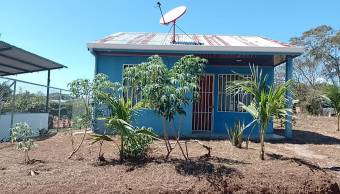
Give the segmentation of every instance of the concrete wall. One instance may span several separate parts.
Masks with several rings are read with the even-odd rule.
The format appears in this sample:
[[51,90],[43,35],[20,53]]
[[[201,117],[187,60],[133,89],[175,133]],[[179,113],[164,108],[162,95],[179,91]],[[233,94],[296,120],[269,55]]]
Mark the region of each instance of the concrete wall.
[[[15,113],[14,116],[14,122],[12,123],[26,122],[31,127],[33,132],[35,136],[39,135],[39,130],[42,129],[47,129],[48,127],[48,113]],[[6,140],[10,138],[10,131],[11,125],[10,127],[11,119],[11,115],[10,113],[8,114],[0,115],[0,139],[1,141]]]
[[[218,106],[218,94],[217,96],[218,88],[218,74],[227,74],[236,72],[242,74],[250,74],[250,70],[248,66],[236,67],[227,66],[227,62],[225,66],[214,66],[214,64],[208,64],[206,68],[206,73],[214,74],[214,103],[213,122],[213,134],[192,134],[192,105],[185,106],[186,115],[182,123],[181,132],[182,136],[195,137],[227,137],[227,133],[225,127],[225,122],[229,126],[233,126],[236,120],[240,120],[246,123],[250,122],[252,118],[250,114],[242,112],[218,112],[217,108]],[[122,70],[124,64],[138,64],[147,60],[147,57],[141,56],[116,56],[98,55],[96,58],[96,73],[103,73],[107,74],[112,82],[121,82],[122,78]],[[142,117],[136,118],[134,124],[140,126],[152,127],[158,134],[162,135],[162,119],[151,110],[143,110]],[[274,71],[274,67],[262,67],[263,73],[268,75],[268,84],[273,84]],[[162,57],[165,63],[170,67],[178,60],[178,57]],[[94,131],[103,131],[104,126],[102,121],[97,121]],[[272,124],[270,124],[267,131],[269,133],[273,133]],[[255,127],[253,133],[256,137],[258,134],[258,127]],[[179,126],[179,118],[175,118],[175,125]],[[174,135],[173,130],[170,130],[170,134]],[[246,132],[246,134],[250,132],[250,127]]]

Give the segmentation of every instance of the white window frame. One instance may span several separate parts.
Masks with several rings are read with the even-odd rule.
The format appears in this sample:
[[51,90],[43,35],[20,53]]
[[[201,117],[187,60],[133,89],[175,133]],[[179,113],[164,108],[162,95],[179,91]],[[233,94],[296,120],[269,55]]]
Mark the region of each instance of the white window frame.
[[[246,93],[230,94],[227,93],[226,88],[230,82],[237,80],[239,80],[240,76],[241,75],[235,74],[218,74],[218,80],[217,78],[218,84],[218,89],[217,93],[218,97],[217,108],[217,112],[245,112],[245,110],[240,106],[239,102],[243,102],[245,104],[249,104],[252,100],[250,95]],[[248,77],[252,76],[251,75],[245,74],[241,76]]]

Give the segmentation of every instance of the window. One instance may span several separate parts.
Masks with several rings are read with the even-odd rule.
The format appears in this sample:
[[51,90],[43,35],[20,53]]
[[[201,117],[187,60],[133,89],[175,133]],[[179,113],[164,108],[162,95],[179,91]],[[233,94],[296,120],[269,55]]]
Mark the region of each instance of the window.
[[[234,81],[240,80],[244,78],[236,74],[219,74],[218,77],[218,111],[221,112],[244,112],[239,102],[241,102],[247,105],[249,105],[252,99],[250,94],[247,94],[243,92],[236,93],[229,91],[226,90],[229,85]],[[250,77],[250,75],[241,75],[244,77]]]
[[[142,98],[142,89],[139,87],[134,87],[130,85],[128,81],[124,80],[123,83],[124,90],[123,91],[123,95],[125,100],[131,99],[132,105],[133,105],[137,104]],[[123,70],[128,67],[131,67],[135,64],[124,64],[123,66]]]

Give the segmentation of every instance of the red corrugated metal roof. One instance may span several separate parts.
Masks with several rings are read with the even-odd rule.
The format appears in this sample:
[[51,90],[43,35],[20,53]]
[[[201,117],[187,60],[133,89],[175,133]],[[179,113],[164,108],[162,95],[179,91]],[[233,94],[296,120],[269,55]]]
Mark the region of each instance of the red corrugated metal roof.
[[278,51],[287,52],[302,53],[303,48],[284,43],[259,36],[238,36],[216,35],[181,34],[176,34],[176,44],[171,43],[172,38],[172,34],[161,33],[129,32],[120,32],[108,36],[102,39],[89,43],[87,48],[93,49],[100,48],[123,49],[142,49],[151,50],[154,48],[160,50],[177,50],[175,49],[184,50],[189,50],[230,51],[248,51],[271,52],[271,50],[274,52]]

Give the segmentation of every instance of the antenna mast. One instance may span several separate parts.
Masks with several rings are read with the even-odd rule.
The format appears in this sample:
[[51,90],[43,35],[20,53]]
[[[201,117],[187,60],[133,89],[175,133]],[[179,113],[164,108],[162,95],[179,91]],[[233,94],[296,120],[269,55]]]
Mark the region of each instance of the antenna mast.
[[161,7],[161,3],[159,2],[157,2],[157,5],[159,8],[164,24],[165,22],[165,21],[163,13]]

